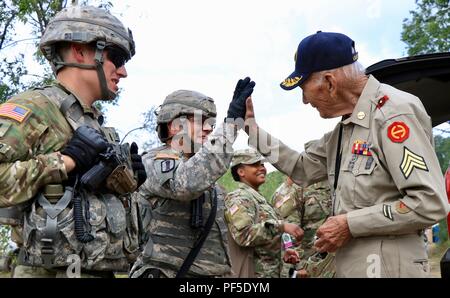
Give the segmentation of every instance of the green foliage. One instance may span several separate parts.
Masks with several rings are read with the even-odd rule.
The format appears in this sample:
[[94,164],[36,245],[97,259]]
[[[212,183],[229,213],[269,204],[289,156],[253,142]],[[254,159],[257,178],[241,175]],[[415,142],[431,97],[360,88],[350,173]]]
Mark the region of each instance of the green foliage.
[[[260,188],[260,192],[268,201],[271,197],[275,191],[281,184],[286,179],[285,175],[278,171],[270,172],[266,177],[266,181]],[[226,174],[219,179],[218,182],[227,192],[231,192],[237,188],[237,183],[233,180],[230,169]]]
[[403,24],[403,30],[401,36],[401,40],[407,44],[408,56],[438,52],[446,52],[450,51],[450,0],[416,0],[417,7],[416,11],[410,11],[411,15],[411,19],[404,19]]
[[439,222],[439,235],[440,243],[444,243],[449,240],[448,232],[447,221],[448,220],[444,219]]
[[436,154],[438,158],[441,169],[443,174],[445,173],[447,169],[450,164],[450,138],[445,138],[439,135],[438,135],[434,137]]

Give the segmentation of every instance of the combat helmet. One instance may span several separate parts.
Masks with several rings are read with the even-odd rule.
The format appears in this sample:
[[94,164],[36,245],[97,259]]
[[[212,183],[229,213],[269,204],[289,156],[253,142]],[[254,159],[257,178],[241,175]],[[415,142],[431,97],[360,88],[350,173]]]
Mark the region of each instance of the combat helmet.
[[211,118],[216,117],[216,107],[213,99],[199,92],[187,90],[177,90],[167,96],[162,105],[154,112],[157,116],[157,128],[158,136],[163,143],[168,140],[167,124],[171,121],[183,115],[191,115],[200,114],[203,116]]
[[[121,21],[107,11],[103,9],[91,6],[71,6],[63,9],[54,16],[50,21],[40,41],[39,47],[44,56],[50,63],[55,74],[63,67],[66,66],[97,70],[102,90],[102,99],[112,99],[117,95],[107,88],[105,77],[102,66],[103,62],[103,50],[110,46],[115,46],[122,50],[127,62],[135,53],[135,45],[131,30],[125,28]],[[74,63],[65,63],[58,54],[56,45],[62,42],[69,42],[86,44],[95,43],[96,47],[95,60],[95,65],[89,65]]]

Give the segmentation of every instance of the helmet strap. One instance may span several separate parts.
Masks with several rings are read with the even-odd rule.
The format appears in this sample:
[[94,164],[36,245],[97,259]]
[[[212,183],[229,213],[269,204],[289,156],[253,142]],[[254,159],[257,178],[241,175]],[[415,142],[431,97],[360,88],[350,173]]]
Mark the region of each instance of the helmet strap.
[[51,62],[55,75],[62,67],[66,66],[71,67],[75,67],[85,69],[91,69],[96,70],[99,81],[101,93],[101,99],[106,100],[112,100],[116,97],[116,93],[115,93],[108,89],[107,85],[106,78],[103,68],[103,63],[104,61],[103,56],[103,52],[106,45],[105,41],[98,40],[96,44],[95,56],[94,57],[95,65],[87,64],[73,63],[63,62],[59,55],[55,55]]
[[97,71],[97,75],[99,80],[101,92],[101,99],[106,100],[112,100],[116,97],[115,93],[108,89],[107,85],[106,78],[103,68],[103,52],[106,45],[105,41],[99,40],[98,40],[96,44],[96,50],[94,59],[96,64],[95,67]]

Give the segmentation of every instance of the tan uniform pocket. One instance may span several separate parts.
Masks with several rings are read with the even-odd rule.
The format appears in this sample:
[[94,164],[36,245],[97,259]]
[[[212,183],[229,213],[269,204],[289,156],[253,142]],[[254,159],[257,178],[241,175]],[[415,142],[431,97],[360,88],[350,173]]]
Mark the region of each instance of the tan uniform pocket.
[[354,191],[354,203],[357,208],[362,208],[374,205],[378,198],[377,191],[371,191],[370,188],[372,187],[376,187],[376,179],[374,179],[374,171],[376,171],[377,164],[375,160],[372,156],[360,156],[358,161],[352,171],[355,178]]

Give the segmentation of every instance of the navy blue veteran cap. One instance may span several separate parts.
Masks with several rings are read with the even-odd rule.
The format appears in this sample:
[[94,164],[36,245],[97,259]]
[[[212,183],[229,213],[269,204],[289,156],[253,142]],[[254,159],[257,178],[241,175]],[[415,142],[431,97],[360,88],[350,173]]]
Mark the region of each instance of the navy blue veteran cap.
[[279,85],[286,90],[291,90],[300,85],[313,73],[315,72],[337,68],[353,63],[358,59],[358,55],[355,49],[355,45],[354,41],[344,34],[318,31],[318,32],[305,38],[301,41],[295,54],[295,71]]

